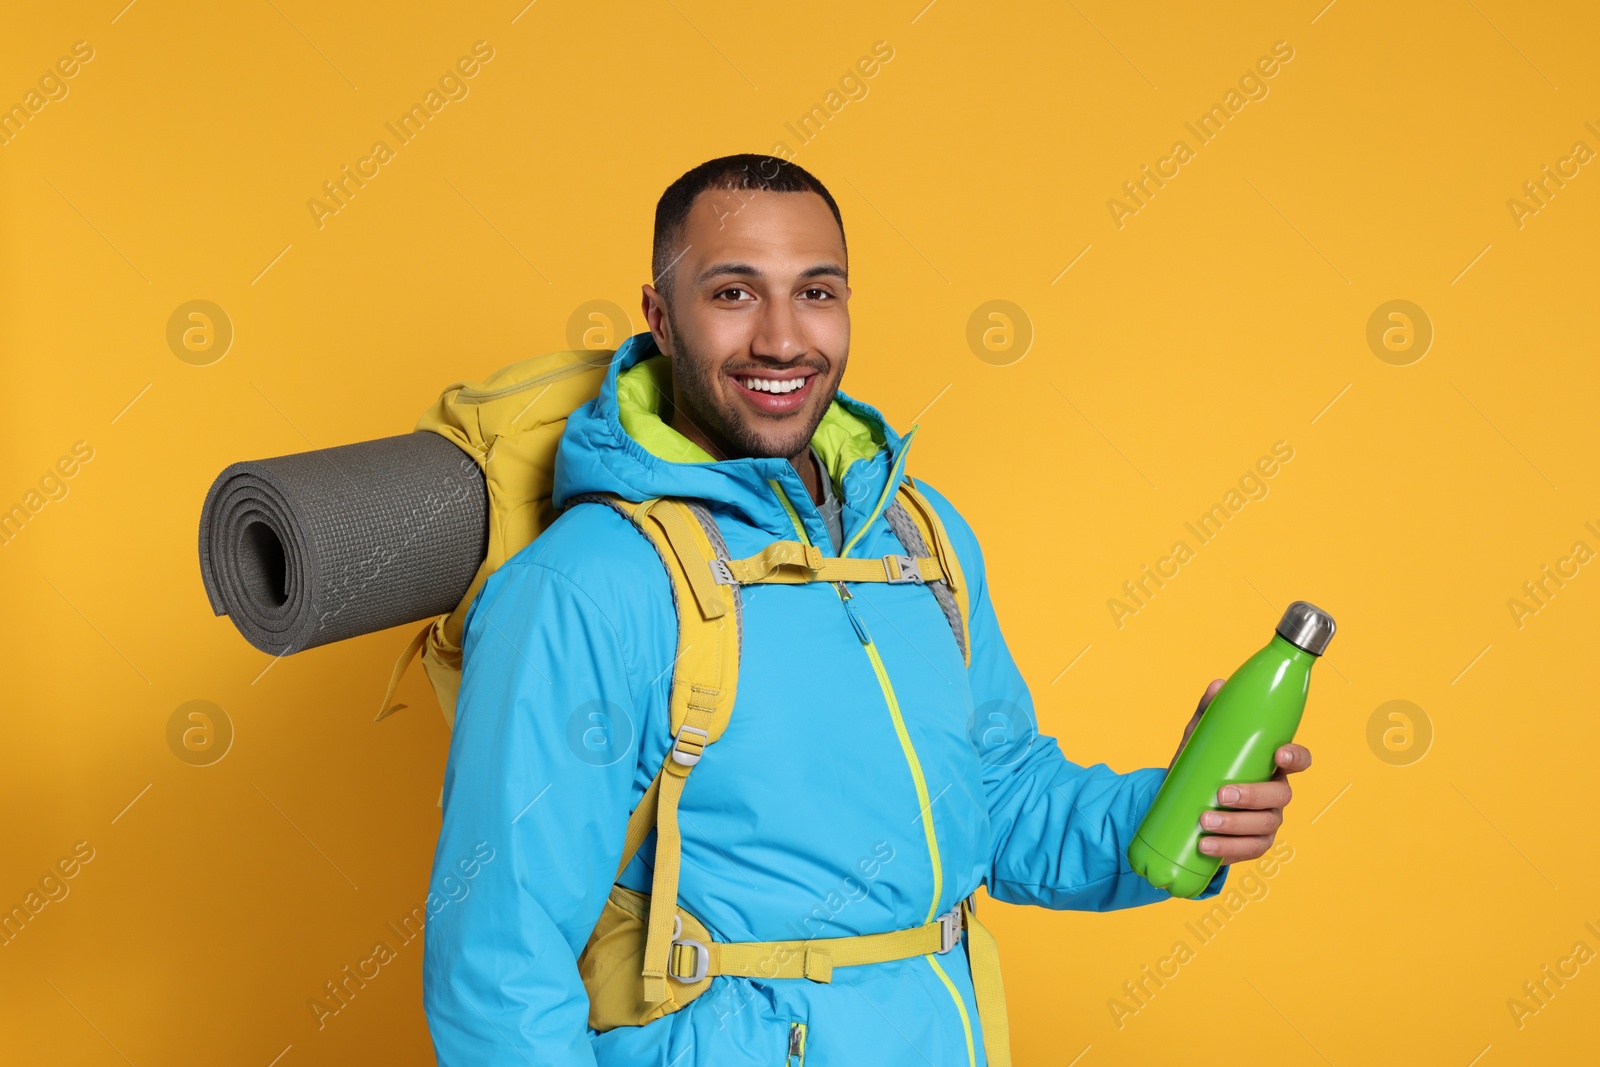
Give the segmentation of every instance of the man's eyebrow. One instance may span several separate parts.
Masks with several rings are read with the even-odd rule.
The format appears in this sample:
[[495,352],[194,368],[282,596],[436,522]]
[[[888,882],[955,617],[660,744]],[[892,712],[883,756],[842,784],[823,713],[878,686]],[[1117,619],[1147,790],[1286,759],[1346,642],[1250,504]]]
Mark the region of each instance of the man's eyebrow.
[[694,282],[698,285],[716,276],[725,275],[735,275],[760,279],[763,275],[759,269],[750,264],[734,262],[724,262],[710,265],[699,274]]
[[842,281],[847,281],[847,273],[844,268],[833,264],[825,264],[813,267],[801,273],[800,278],[805,279],[817,277],[835,277]]
[[[729,275],[760,279],[764,277],[763,271],[750,264],[737,262],[724,262],[710,265],[701,272],[696,279],[695,284],[701,284],[715,277]],[[847,282],[847,272],[841,267],[834,264],[822,264],[808,269],[800,273],[799,278],[806,279],[821,277],[834,277]]]

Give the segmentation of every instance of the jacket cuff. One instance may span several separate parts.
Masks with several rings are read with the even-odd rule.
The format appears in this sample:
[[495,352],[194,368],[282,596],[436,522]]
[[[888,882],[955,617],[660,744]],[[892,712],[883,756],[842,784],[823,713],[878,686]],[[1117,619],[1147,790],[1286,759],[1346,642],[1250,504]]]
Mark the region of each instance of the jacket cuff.
[[1230,864],[1223,864],[1218,869],[1207,886],[1201,893],[1190,899],[1198,901],[1212,898],[1219,894],[1226,879]]

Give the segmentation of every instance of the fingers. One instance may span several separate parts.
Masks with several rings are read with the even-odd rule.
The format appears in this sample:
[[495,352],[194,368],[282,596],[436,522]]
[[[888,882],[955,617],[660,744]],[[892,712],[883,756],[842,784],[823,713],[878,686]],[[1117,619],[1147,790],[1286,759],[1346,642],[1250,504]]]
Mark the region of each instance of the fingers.
[[1228,864],[1256,859],[1264,855],[1271,846],[1273,840],[1271,836],[1206,836],[1201,839],[1200,850],[1206,855],[1219,857],[1223,863]]
[[1281,809],[1274,808],[1266,810],[1232,811],[1207,811],[1201,815],[1200,825],[1203,830],[1212,833],[1235,836],[1262,835],[1269,837],[1284,823]]
[[[1286,779],[1288,774],[1303,771],[1312,764],[1311,752],[1305,746],[1291,743],[1279,748],[1275,755],[1276,770],[1272,778],[1263,783],[1242,783],[1227,785],[1219,790],[1216,803],[1231,810],[1204,812],[1201,817],[1201,829],[1205,832],[1198,846],[1203,854],[1217,857],[1225,864],[1260,858],[1270,848],[1283,821],[1282,809],[1292,800],[1292,788]],[[1210,699],[1218,685],[1214,681],[1201,705]]]
[[1217,806],[1239,809],[1262,809],[1281,808],[1288,804],[1292,797],[1292,789],[1288,781],[1271,780],[1261,783],[1242,783],[1224,786],[1218,791]]
[[1202,854],[1219,857],[1225,864],[1259,858],[1271,847],[1277,830],[1283,823],[1281,805],[1254,804],[1264,793],[1269,800],[1282,791],[1283,803],[1287,803],[1289,788],[1287,783],[1268,782],[1255,785],[1224,787],[1242,791],[1236,806],[1245,810],[1209,811],[1202,814],[1201,827],[1207,832],[1198,845]]
[[1200,714],[1215,696],[1226,680],[1219,678],[1213,680],[1207,687],[1199,701],[1196,710],[1196,715]]
[[1279,769],[1286,773],[1296,773],[1306,770],[1311,766],[1312,758],[1310,750],[1304,746],[1294,743],[1290,743],[1280,747],[1275,756],[1275,761]]

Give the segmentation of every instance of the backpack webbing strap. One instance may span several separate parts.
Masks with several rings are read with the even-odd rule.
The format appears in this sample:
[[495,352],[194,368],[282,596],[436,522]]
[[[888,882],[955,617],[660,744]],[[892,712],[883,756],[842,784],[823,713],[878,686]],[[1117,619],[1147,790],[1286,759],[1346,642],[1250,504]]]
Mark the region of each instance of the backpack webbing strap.
[[694,722],[709,723],[716,713],[714,693],[698,692],[697,697],[710,699],[713,703],[691,706],[690,719],[678,732],[657,780],[660,784],[655,812],[656,844],[648,927],[642,972],[644,984],[643,999],[651,1005],[667,999],[667,970],[674,932],[681,853],[681,836],[678,824],[678,807],[688,775],[708,744],[707,731]]
[[827,557],[816,546],[791,540],[780,540],[770,544],[757,555],[738,560],[713,560],[709,567],[718,584],[797,584],[840,581],[853,582],[921,583],[943,579],[944,571],[940,559],[932,556],[888,555],[883,557],[855,558]]
[[835,968],[946,954],[964,937],[987,1060],[991,1067],[1011,1067],[1008,1018],[995,938],[977,919],[971,896],[925,925],[908,929],[842,937],[760,942],[719,942],[707,937],[700,941],[688,936],[673,942],[668,973],[677,981],[691,984],[721,975],[763,979],[804,979],[823,984],[831,983]]
[[960,939],[962,914],[959,905],[922,926],[870,934],[764,942],[680,941],[673,949],[671,975],[683,981],[700,974],[737,976],[761,979],[803,978],[820,983],[831,983],[834,968],[893,961],[948,952]]
[[620,878],[655,824],[662,774],[658,772],[630,817],[624,841],[624,846],[613,882]]
[[667,971],[676,915],[681,847],[678,807],[689,773],[726,726],[734,701],[738,667],[735,589],[714,582],[708,565],[718,554],[687,503],[670,499],[654,499],[619,508],[656,547],[672,582],[679,623],[679,646],[669,701],[673,741],[662,766],[630,820],[619,875],[654,825],[656,842],[648,924],[642,971],[644,1000],[653,1005],[667,999]]
[[681,589],[686,584],[705,621],[723,618],[732,608],[732,602],[712,579],[708,565],[716,556],[710,542],[687,506],[681,501],[657,498],[642,505],[634,514],[634,522],[660,547],[656,529],[665,536],[673,560],[668,565],[675,583]]
[[962,904],[963,919],[966,930],[969,965],[987,1061],[993,1067],[1011,1067],[1008,1013],[1004,993],[996,939],[990,931],[978,921],[970,896]]
[[437,623],[438,619],[430,619],[411,639],[396,662],[381,705],[374,721],[380,721],[394,712],[403,709],[407,705],[394,703],[395,694],[402,679],[411,662],[422,649],[426,639]]

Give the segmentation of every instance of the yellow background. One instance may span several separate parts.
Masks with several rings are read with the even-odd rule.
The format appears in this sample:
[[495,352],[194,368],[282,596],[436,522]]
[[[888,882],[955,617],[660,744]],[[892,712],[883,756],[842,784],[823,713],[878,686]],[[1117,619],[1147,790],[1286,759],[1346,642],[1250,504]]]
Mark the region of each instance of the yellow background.
[[[252,0],[223,4],[107,0],[9,9],[0,38],[0,103],[17,102],[80,39],[95,55],[0,153],[0,312],[5,400],[0,507],[19,503],[80,439],[94,455],[0,553],[7,669],[0,904],[16,904],[80,840],[96,854],[0,955],[0,1040],[15,1063],[431,1063],[415,942],[320,1032],[306,1002],[425,896],[447,738],[420,670],[403,683],[411,709],[375,726],[371,718],[408,626],[272,662],[209,611],[198,575],[195,528],[206,487],[226,463],[405,432],[444,385],[565,344],[573,309],[597,299],[637,312],[655,198],[700,160],[784,143],[840,200],[851,250],[855,343],[845,386],[905,428],[922,413],[913,470],[953,498],[983,538],[996,604],[1047,731],[1079,762],[1164,766],[1203,687],[1259,648],[1288,600],[1312,599],[1339,621],[1299,736],[1314,752],[1280,836],[1295,852],[1207,945],[1186,930],[1208,905],[1180,902],[1105,916],[986,906],[1000,939],[1019,1063],[1088,1066],[1247,1055],[1280,1063],[1546,1064],[1592,1058],[1600,967],[1590,963],[1519,1027],[1506,1003],[1600,927],[1593,653],[1600,585],[1591,562],[1519,628],[1506,602],[1581,540],[1600,550],[1594,319],[1600,179],[1592,162],[1520,227],[1506,203],[1581,140],[1600,150],[1592,5],[1461,2],[1207,5],[898,3],[731,6],[694,0],[368,5]],[[320,229],[306,205],[480,39],[495,50],[469,86]],[[1280,439],[1295,458],[1120,629],[1106,605]],[[223,707],[237,734],[220,763],[188,766],[166,744],[173,709],[197,698]],[[195,298],[223,307],[236,335],[220,362],[190,366],[167,347],[168,316]],[[1391,366],[1367,347],[1368,316],[1394,298],[1424,308],[1436,335],[1421,361]],[[996,298],[1021,307],[1035,335],[1023,359],[997,367],[967,347],[968,317]],[[1368,719],[1388,700],[1413,701],[1434,730],[1425,758],[1397,766],[1368,743]],[[1185,130],[1280,40],[1295,53],[1209,145]],[[880,40],[894,55],[806,144],[787,129]],[[1196,156],[1119,229],[1106,202],[1182,138]],[[1119,1028],[1107,1003],[1184,939],[1195,957]]]

